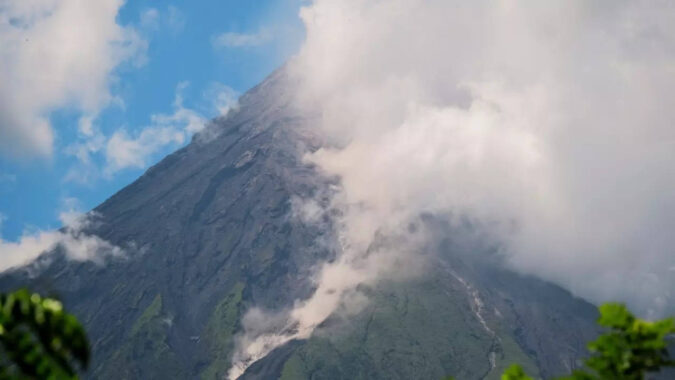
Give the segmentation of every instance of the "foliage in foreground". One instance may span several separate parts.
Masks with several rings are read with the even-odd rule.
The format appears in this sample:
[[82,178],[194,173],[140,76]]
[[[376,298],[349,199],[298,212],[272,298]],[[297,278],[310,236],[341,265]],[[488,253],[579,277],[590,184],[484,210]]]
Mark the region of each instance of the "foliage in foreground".
[[[0,380],[28,378],[53,379],[78,378],[72,362],[77,362],[85,369],[89,359],[89,347],[85,331],[74,316],[65,312],[60,302],[50,298],[45,298],[22,289],[13,293],[0,295]],[[675,320],[671,318],[652,322],[636,318],[624,305],[611,303],[601,305],[598,323],[610,330],[587,345],[592,354],[585,362],[586,367],[558,380],[643,380],[647,373],[656,372],[663,368],[675,366],[675,360],[668,356],[668,337],[675,333]],[[519,365],[512,365],[502,375],[502,380],[532,380]]]
[[[653,322],[645,321],[637,318],[622,304],[607,303],[599,307],[600,315],[598,322],[601,326],[611,329],[596,340],[589,343],[588,347],[593,355],[585,361],[586,369],[574,371],[571,375],[559,379],[561,380],[594,380],[601,379],[624,380],[642,380],[648,372],[656,372],[663,368],[675,366],[675,360],[670,358],[668,352],[668,336],[675,333],[675,320],[671,318]],[[533,380],[526,375],[521,367],[517,365],[511,365],[502,376],[502,380]]]
[[87,367],[89,359],[89,347],[85,331],[74,316],[65,312],[60,302],[51,298],[45,298],[22,289],[12,293],[0,295],[0,379],[20,379],[24,378],[55,379],[78,378],[72,362],[78,362],[83,369]]

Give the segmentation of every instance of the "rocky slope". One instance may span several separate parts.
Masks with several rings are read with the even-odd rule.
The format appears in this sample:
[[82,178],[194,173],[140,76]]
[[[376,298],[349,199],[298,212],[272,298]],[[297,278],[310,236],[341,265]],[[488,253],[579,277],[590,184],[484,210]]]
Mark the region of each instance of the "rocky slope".
[[[310,277],[314,265],[336,255],[324,242],[331,239],[330,219],[312,224],[302,223],[292,216],[291,199],[320,195],[331,183],[302,161],[302,152],[316,148],[320,143],[301,127],[311,124],[311,118],[298,112],[289,101],[293,85],[281,69],[242,97],[239,109],[220,119],[190,143],[148,170],[142,177],[94,209],[97,222],[86,231],[127,249],[123,258],[107,258],[102,265],[91,262],[68,262],[58,251],[50,253],[40,264],[3,274],[0,281],[2,291],[24,284],[41,291],[58,294],[86,325],[93,345],[93,364],[85,377],[107,379],[223,379],[230,365],[235,333],[241,330],[241,315],[253,305],[279,310],[312,293]],[[595,335],[595,308],[554,285],[505,270],[489,245],[473,237],[469,227],[466,231],[449,231],[436,247],[437,264],[428,276],[361,289],[371,301],[353,317],[330,317],[308,341],[290,341],[250,367],[242,379],[431,379],[453,374],[459,379],[495,378],[508,363],[517,362],[543,377],[565,372],[577,365],[586,341]]]

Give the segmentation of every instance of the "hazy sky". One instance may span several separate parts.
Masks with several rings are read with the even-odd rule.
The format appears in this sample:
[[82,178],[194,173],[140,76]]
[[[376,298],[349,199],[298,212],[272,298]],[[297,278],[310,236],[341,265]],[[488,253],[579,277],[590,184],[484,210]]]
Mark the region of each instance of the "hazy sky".
[[191,135],[207,120],[223,112],[236,101],[238,95],[257,83],[296,51],[302,39],[303,29],[297,16],[300,0],[262,0],[258,1],[222,0],[174,1],[138,0],[0,0],[0,237],[6,241],[17,240],[22,234],[60,227],[59,214],[74,209],[89,210],[135,179],[149,166],[189,141]]

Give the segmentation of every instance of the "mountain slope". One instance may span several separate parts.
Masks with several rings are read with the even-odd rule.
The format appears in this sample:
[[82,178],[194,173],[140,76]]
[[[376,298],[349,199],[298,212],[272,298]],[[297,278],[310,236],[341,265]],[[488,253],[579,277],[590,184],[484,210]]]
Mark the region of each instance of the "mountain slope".
[[433,270],[423,278],[396,282],[385,282],[371,289],[360,289],[369,295],[369,302],[363,311],[345,320],[335,317],[329,319],[307,342],[296,342],[290,355],[286,350],[280,353],[286,358],[279,364],[274,353],[251,367],[242,378],[249,379],[283,378],[288,379],[332,378],[393,379],[431,379],[452,375],[459,379],[498,379],[505,368],[512,363],[519,363],[532,374],[538,374],[544,378],[567,373],[578,366],[586,353],[584,344],[598,333],[593,323],[597,315],[593,307],[556,286],[531,277],[525,277],[505,270],[475,243],[470,251],[448,244],[441,248],[444,253]]
[[[57,293],[86,325],[93,345],[93,363],[88,378],[117,379],[185,378],[224,379],[244,312],[254,305],[277,311],[312,293],[311,275],[316,264],[336,256],[331,247],[330,219],[307,225],[292,216],[292,198],[321,196],[332,183],[302,161],[302,152],[318,148],[318,140],[301,127],[311,124],[312,118],[297,111],[289,101],[294,85],[281,69],[242,97],[239,109],[224,118],[214,120],[209,129],[147,171],[142,177],[94,209],[97,222],[86,231],[127,249],[124,258],[107,258],[104,264],[68,262],[58,250],[40,264],[6,273],[0,278],[0,290],[27,284],[40,291]],[[565,372],[576,365],[584,352],[584,342],[595,334],[595,307],[550,284],[509,272],[479,240],[465,238],[470,232],[452,230],[438,246],[438,266],[424,278],[393,282],[362,289],[371,302],[349,318],[337,314],[325,322],[308,341],[291,341],[250,367],[241,378],[328,379],[353,379],[435,378],[450,374],[463,379],[494,378],[505,365],[515,360],[543,376]]]

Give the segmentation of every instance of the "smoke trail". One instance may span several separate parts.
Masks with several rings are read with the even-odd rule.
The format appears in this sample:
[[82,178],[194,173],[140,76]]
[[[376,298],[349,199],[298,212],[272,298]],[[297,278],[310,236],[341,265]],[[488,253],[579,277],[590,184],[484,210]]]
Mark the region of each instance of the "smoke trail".
[[344,295],[361,283],[368,283],[399,272],[395,266],[382,271],[376,262],[393,257],[413,262],[417,249],[384,249],[371,258],[369,250],[379,230],[406,236],[405,225],[423,213],[465,215],[488,222],[507,249],[510,266],[560,284],[591,301],[621,300],[648,316],[674,311],[675,263],[672,253],[675,242],[675,134],[675,9],[669,1],[554,1],[480,0],[471,2],[447,0],[316,0],[300,12],[307,29],[307,38],[291,69],[303,82],[297,98],[302,106],[320,110],[319,128],[330,143],[310,155],[306,159],[342,181],[337,207],[344,210],[338,227],[343,256],[323,267],[316,279],[317,293],[290,309],[285,330],[239,341],[235,363],[246,357],[256,359],[287,340],[305,337],[338,307]]

